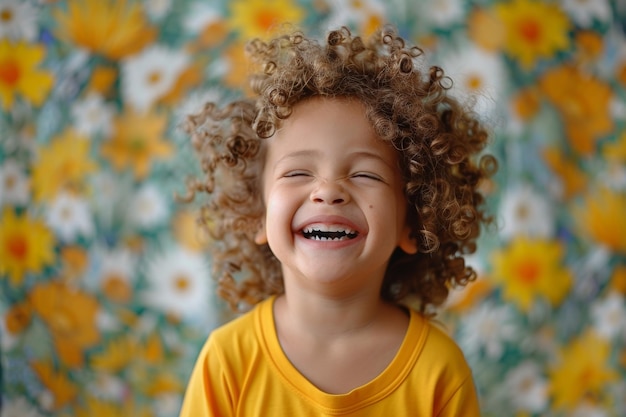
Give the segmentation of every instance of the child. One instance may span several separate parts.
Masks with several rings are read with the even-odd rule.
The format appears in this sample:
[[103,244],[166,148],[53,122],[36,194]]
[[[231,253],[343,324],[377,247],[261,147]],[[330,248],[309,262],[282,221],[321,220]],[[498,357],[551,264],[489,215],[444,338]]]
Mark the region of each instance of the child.
[[447,82],[441,68],[419,69],[420,48],[406,46],[394,29],[387,27],[368,40],[353,35],[345,28],[330,32],[324,45],[297,32],[267,41],[254,40],[248,50],[259,70],[250,83],[256,98],[234,102],[222,109],[208,103],[200,114],[189,117],[188,129],[207,177],[190,185],[190,199],[197,191],[210,194],[201,217],[216,242],[211,249],[220,294],[237,310],[251,310],[212,333],[201,352],[188,386],[180,416],[479,416],[479,409],[471,372],[458,346],[427,318],[447,296],[450,287],[470,282],[476,276],[461,257],[474,251],[480,224],[488,222],[477,186],[496,169],[493,157],[477,157],[489,138],[483,126],[447,93]]

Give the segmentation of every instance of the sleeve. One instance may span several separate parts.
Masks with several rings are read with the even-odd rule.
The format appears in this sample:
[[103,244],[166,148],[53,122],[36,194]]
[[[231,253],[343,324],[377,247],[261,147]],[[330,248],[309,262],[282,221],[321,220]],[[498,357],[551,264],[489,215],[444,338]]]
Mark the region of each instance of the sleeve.
[[187,386],[179,417],[227,417],[234,416],[233,404],[234,404],[231,388],[222,355],[210,336],[197,358]]
[[459,387],[437,415],[437,417],[480,417],[480,410],[477,393],[471,374]]

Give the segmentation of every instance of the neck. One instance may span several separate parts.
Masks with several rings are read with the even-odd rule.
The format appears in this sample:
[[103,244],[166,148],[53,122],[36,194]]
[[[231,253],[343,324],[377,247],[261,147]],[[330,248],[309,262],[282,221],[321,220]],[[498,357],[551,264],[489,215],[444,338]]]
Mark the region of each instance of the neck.
[[388,319],[395,319],[400,315],[404,316],[403,312],[397,307],[383,301],[378,292],[372,292],[360,293],[342,297],[332,296],[287,288],[286,294],[277,299],[274,308],[275,319],[278,331],[305,333],[307,337],[327,341],[331,339],[362,332],[385,323]]

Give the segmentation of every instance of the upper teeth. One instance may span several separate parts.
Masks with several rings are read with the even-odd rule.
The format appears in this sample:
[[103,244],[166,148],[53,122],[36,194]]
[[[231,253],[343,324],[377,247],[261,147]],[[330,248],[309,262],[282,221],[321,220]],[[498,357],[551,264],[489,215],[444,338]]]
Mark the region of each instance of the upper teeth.
[[316,225],[311,225],[304,228],[303,231],[304,233],[323,232],[342,232],[346,234],[355,234],[356,231],[345,226],[339,225],[330,225],[314,224]]

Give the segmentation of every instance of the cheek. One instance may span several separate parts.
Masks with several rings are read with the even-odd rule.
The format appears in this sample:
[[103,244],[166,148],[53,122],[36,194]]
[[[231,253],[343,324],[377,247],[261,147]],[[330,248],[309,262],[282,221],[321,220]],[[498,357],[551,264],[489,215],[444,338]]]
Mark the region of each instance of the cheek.
[[290,226],[290,224],[297,206],[295,199],[286,192],[282,191],[270,191],[266,198],[266,221],[269,228],[270,224],[274,227],[281,225],[283,227],[286,225]]

